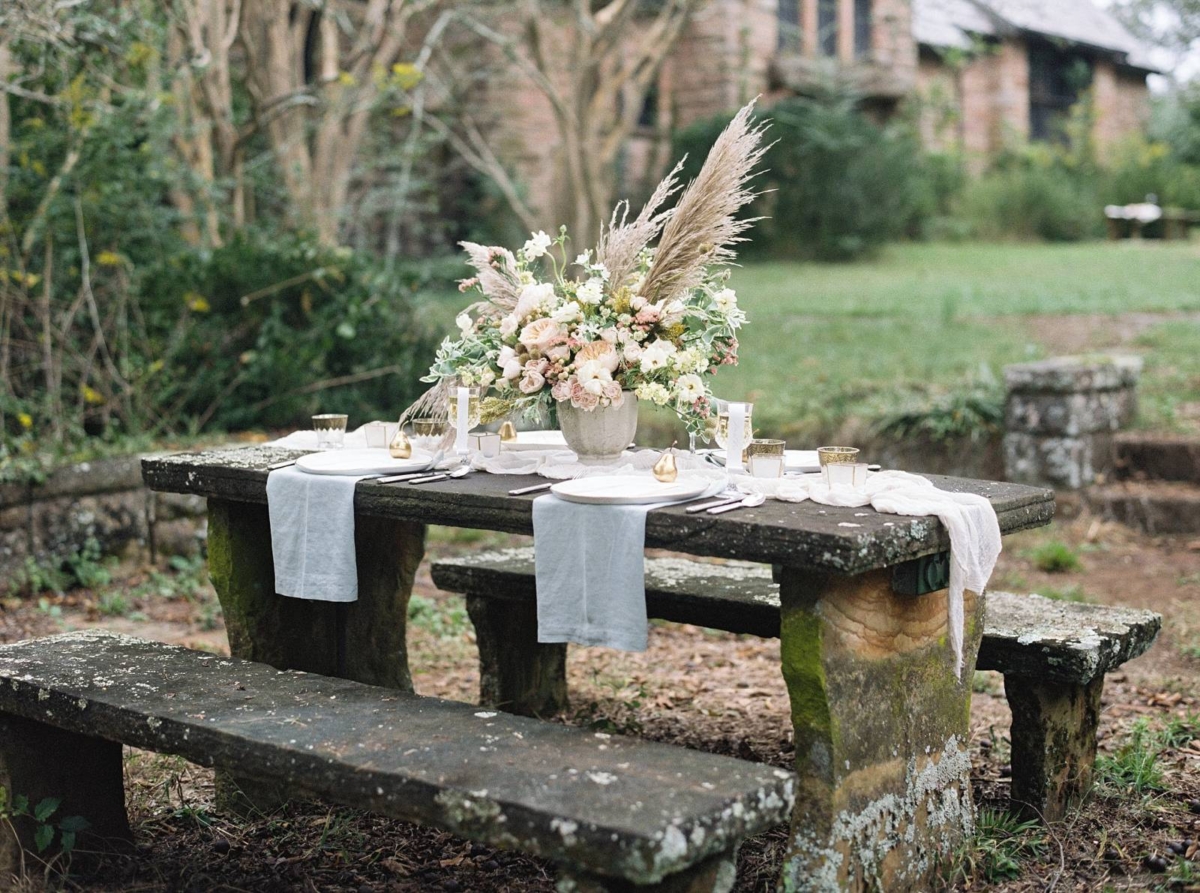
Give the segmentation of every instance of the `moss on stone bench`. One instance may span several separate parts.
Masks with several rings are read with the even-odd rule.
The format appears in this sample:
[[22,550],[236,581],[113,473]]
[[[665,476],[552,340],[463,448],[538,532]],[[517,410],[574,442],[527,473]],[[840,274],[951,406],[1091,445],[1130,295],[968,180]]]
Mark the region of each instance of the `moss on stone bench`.
[[[1048,820],[1060,819],[1089,790],[1095,756],[1099,704],[1105,674],[1147,650],[1156,638],[1162,619],[1150,611],[1051,601],[1042,597],[997,592],[986,594],[986,619],[977,668],[1004,673],[1006,695],[1012,709],[1012,796],[1014,803]],[[432,576],[439,588],[464,594],[477,631],[481,662],[481,700],[516,713],[548,715],[566,707],[565,646],[537,644],[533,552],[529,547],[474,554],[433,563]],[[646,559],[646,602],[649,617],[764,637],[779,636],[780,592],[769,567],[745,563],[716,564],[673,558]]]
[[[436,827],[491,845],[522,850],[557,862],[565,889],[598,891],[637,888],[679,891],[727,891],[733,882],[734,854],[741,840],[788,819],[795,795],[795,775],[764,765],[523,718],[468,705],[258,664],[110,634],[86,631],[0,647],[0,782],[19,795],[63,797],[62,810],[91,820],[93,838],[129,839],[121,790],[120,743],[184,757],[202,765],[237,769],[239,773],[341,803]],[[0,877],[13,868],[22,843],[1,829]]]

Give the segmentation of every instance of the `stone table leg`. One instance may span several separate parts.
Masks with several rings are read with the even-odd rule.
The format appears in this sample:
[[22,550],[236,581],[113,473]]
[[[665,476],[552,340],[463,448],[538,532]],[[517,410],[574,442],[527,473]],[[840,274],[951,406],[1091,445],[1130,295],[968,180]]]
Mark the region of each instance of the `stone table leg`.
[[781,645],[783,670],[791,701],[799,782],[789,847],[783,866],[781,889],[799,891],[928,890],[938,859],[948,856],[973,830],[968,744],[971,681],[983,627],[983,600],[967,592],[963,679],[955,675],[948,635],[946,590],[915,597],[894,594],[890,568],[849,578],[784,568],[781,581]]
[[[297,669],[329,676],[338,675],[336,608],[334,604],[277,596],[275,589],[268,511],[265,505],[210,499],[208,503],[208,570],[221,604],[232,655],[283,669]],[[358,517],[355,532],[359,585],[359,601],[345,606],[347,640],[345,677],[368,684],[412,690],[406,647],[407,610],[415,574],[424,551],[424,525]],[[218,784],[218,795],[226,807],[267,809],[286,799],[285,792],[265,788],[248,779],[238,779],[249,803],[230,801],[224,796],[230,786]]]
[[635,885],[628,881],[574,873],[568,869],[560,868],[556,888],[559,893],[730,893],[736,880],[737,851],[735,849],[712,857],[686,870],[669,876],[656,884],[646,885]]
[[1070,808],[1080,803],[1090,788],[1097,747],[1097,732],[1104,679],[1103,675],[1086,684],[1072,684],[1005,675],[1005,692],[1012,714],[1012,783],[1011,798],[1014,807],[1049,822],[1060,821]]
[[480,704],[520,715],[539,717],[552,716],[565,710],[568,705],[566,670],[567,644],[542,644],[537,642],[537,609],[534,600],[510,601],[467,593],[466,600],[469,616],[475,628],[480,660]]

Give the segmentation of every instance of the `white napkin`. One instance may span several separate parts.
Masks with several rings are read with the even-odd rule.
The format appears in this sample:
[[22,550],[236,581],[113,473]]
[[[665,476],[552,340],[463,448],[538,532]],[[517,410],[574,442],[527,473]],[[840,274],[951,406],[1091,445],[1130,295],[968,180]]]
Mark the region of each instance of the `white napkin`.
[[886,471],[869,475],[863,490],[845,486],[828,487],[821,474],[779,479],[738,478],[738,487],[743,490],[764,493],[781,501],[800,502],[810,499],[821,504],[849,507],[871,506],[878,512],[914,517],[937,516],[949,532],[951,543],[951,568],[949,586],[949,621],[951,644],[956,658],[956,674],[962,676],[964,623],[964,590],[983,594],[1001,550],[1001,533],[995,511],[988,498],[975,494],[950,492],[937,488],[926,478],[900,471]]
[[[672,503],[648,505],[588,505],[569,502],[551,494],[533,500],[535,567],[539,642],[600,645],[627,651],[643,651],[647,648],[648,626],[645,602],[644,569],[645,527],[647,513]],[[725,489],[726,478],[714,475],[701,499]]]
[[310,475],[293,466],[269,472],[267,490],[276,592],[289,597],[336,602],[353,602],[358,598],[354,514],[354,495],[357,482],[371,476]]

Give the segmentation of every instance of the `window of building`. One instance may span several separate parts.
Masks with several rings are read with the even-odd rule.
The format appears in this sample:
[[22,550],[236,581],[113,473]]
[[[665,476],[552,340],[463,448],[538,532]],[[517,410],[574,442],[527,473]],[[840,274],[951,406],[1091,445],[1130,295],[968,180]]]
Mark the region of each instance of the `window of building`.
[[1029,44],[1030,138],[1037,141],[1065,140],[1065,127],[1071,107],[1079,100],[1080,94],[1091,85],[1091,65],[1087,59],[1050,44],[1037,42]]
[[855,57],[862,57],[870,54],[872,41],[872,0],[854,0],[854,17]]
[[837,58],[838,53],[838,0],[817,0],[818,25],[818,45],[821,55]]
[[777,11],[778,33],[778,49],[782,51],[799,51],[801,47],[801,17],[800,0],[778,0]]

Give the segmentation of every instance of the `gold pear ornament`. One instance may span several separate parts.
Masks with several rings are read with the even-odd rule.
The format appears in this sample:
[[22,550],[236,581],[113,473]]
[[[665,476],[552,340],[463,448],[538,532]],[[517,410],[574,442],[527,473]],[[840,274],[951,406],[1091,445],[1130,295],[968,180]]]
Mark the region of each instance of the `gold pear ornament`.
[[506,420],[501,426],[499,430],[500,439],[502,443],[512,442],[517,440],[517,433],[514,425],[510,420]]
[[652,471],[655,478],[659,481],[665,483],[672,483],[676,481],[678,476],[678,467],[672,448],[664,452],[660,458],[653,466]]
[[413,448],[410,440],[401,428],[390,442],[388,447],[390,455],[394,458],[399,459],[408,459],[412,457]]

